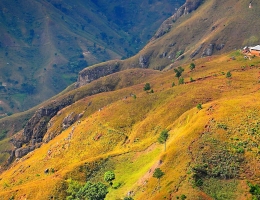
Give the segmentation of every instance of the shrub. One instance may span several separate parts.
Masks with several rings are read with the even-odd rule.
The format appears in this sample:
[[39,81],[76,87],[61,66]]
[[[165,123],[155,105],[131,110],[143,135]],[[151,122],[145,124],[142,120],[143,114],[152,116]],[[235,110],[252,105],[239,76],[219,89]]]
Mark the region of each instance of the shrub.
[[197,106],[197,109],[200,110],[202,109],[202,104],[200,102]]
[[182,77],[180,77],[179,81],[179,85],[184,84],[184,78]]
[[150,83],[146,83],[144,87],[144,91],[147,91],[151,89]]
[[131,197],[125,197],[124,200],[135,200]]
[[228,71],[226,75],[226,78],[230,78],[232,75],[230,71]]
[[185,52],[183,50],[179,50],[176,54],[175,58],[177,58],[183,54]]
[[178,79],[181,77],[182,73],[184,70],[180,65],[179,67],[174,69],[175,75]]
[[254,198],[252,198],[257,200],[260,199],[260,186],[257,184],[254,185],[250,183],[248,183],[248,185],[250,188],[249,192],[252,194]]
[[195,69],[195,64],[193,63],[190,64],[190,69],[193,70]]
[[69,186],[67,190],[68,196],[65,198],[68,200],[80,199],[99,200],[104,200],[108,192],[107,190],[107,186],[102,183],[98,182],[99,183],[92,183],[89,181],[84,185],[83,186],[76,181],[70,180],[69,181]]
[[112,186],[113,183],[111,182],[115,179],[115,175],[113,171],[108,171],[106,172],[105,172],[104,176],[104,180],[110,184]]

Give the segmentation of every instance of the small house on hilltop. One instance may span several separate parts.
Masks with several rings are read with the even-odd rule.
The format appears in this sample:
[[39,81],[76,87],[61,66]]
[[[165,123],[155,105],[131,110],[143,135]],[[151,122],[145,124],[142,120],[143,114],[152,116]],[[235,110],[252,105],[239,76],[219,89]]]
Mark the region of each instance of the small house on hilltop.
[[258,46],[248,48],[250,49],[250,53],[253,55],[260,56],[260,45],[256,45]]

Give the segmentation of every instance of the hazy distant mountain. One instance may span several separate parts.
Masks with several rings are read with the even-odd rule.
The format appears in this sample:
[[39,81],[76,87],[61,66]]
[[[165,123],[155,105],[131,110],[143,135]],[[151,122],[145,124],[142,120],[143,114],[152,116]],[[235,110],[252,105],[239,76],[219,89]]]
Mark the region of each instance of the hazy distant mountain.
[[165,19],[173,14],[177,8],[183,4],[185,0],[146,0],[141,2],[136,0],[131,1],[101,0],[89,1],[81,0],[72,1],[64,0],[27,0],[21,1],[11,0],[2,0],[0,3],[0,76],[0,91],[1,95],[0,114],[25,110],[45,100],[59,92],[67,86],[75,81],[78,72],[85,67],[96,63],[113,59],[119,59],[128,57],[138,52],[154,34],[156,30]]

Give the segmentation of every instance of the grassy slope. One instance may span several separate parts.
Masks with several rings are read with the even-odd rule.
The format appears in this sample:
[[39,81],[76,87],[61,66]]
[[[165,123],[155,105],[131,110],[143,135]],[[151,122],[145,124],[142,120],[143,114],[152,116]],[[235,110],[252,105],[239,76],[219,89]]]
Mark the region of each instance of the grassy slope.
[[[85,110],[84,115],[80,123],[76,123],[63,132],[54,139],[15,163],[9,170],[1,174],[0,181],[1,190],[0,194],[5,200],[13,194],[17,198],[23,197],[29,199],[46,199],[52,196],[56,198],[64,198],[66,185],[66,179],[70,178],[84,182],[87,180],[102,181],[104,172],[108,170],[114,170],[116,174],[115,182],[122,185],[117,189],[111,189],[106,199],[119,199],[124,197],[128,191],[134,190],[134,199],[160,199],[180,196],[184,194],[190,199],[209,199],[214,196],[219,196],[219,199],[249,199],[246,181],[257,182],[258,168],[251,175],[248,170],[250,163],[258,163],[256,152],[257,148],[252,141],[258,141],[258,135],[252,136],[248,131],[257,124],[259,116],[259,103],[257,103],[259,86],[258,80],[260,59],[246,60],[237,52],[220,56],[196,60],[196,69],[191,72],[185,64],[184,78],[187,84],[170,87],[173,81],[178,83],[173,71],[166,72],[146,81],[151,83],[154,93],[147,93],[143,91],[143,83],[114,91],[100,94],[85,98],[62,110],[61,114],[52,119],[52,125],[49,132],[59,129],[63,118],[71,112],[79,113]],[[191,168],[202,163],[203,156],[211,159],[210,155],[204,155],[204,151],[208,150],[213,153],[225,151],[220,146],[225,146],[235,156],[242,156],[246,160],[240,163],[240,170],[235,180],[216,179],[209,177],[204,178],[204,186],[200,189],[192,186],[192,175]],[[157,144],[157,138],[161,130],[170,128],[170,138],[167,144],[167,151],[163,152],[163,145]],[[157,181],[152,176],[153,169],[159,167],[166,173],[161,182],[161,190],[156,189]],[[56,172],[49,174],[44,174],[45,168],[53,168]],[[238,154],[237,150],[242,142],[245,153]],[[232,76],[229,80],[222,72],[231,71]],[[197,103],[202,103],[203,109],[199,111],[196,107]],[[226,183],[226,188],[221,190],[217,187]],[[190,83],[188,79],[192,76],[195,81]],[[230,60],[230,56],[235,56],[237,60]],[[136,95],[136,99],[130,96],[131,92]],[[226,129],[221,128],[223,124],[229,128]],[[239,132],[236,127],[240,127]]]
[[[249,2],[245,0],[238,1],[234,0],[230,0],[226,1],[222,0],[207,0],[195,11],[179,18],[176,22],[172,23],[171,29],[162,37],[155,40],[151,40],[138,54],[128,59],[123,62],[123,68],[128,68],[131,66],[140,67],[139,62],[140,56],[145,56],[147,63],[147,67],[155,69],[168,69],[183,64],[191,59],[190,55],[201,46],[201,48],[195,58],[198,58],[202,56],[203,52],[208,46],[210,44],[214,44],[213,54],[216,55],[231,51],[246,46],[250,46],[257,45],[260,41],[259,29],[260,23],[255,16],[258,16],[260,6],[258,1],[253,2],[253,8],[249,10]],[[183,51],[184,58],[176,62],[176,53],[181,50]],[[215,46],[224,44],[223,50],[217,50]]]
[[[1,98],[0,107],[0,115],[9,112],[18,112],[25,111],[51,97],[63,90],[69,85],[75,82],[78,72],[89,65],[113,59],[117,59],[130,56],[137,52],[149,39],[148,35],[152,34],[164,19],[171,15],[173,10],[185,1],[181,0],[171,2],[167,1],[154,1],[152,5],[145,1],[140,6],[135,6],[140,1],[133,1],[125,3],[116,1],[112,2],[101,2],[102,6],[97,6],[94,1],[87,1],[80,0],[75,2],[67,1],[35,1],[27,0],[20,2],[2,0],[0,4],[3,10],[0,16],[1,29],[0,50],[0,87]],[[120,18],[131,30],[130,34],[127,30],[123,30],[114,17],[115,12],[114,7],[123,5],[125,8],[125,15]],[[139,8],[137,16],[132,13],[133,6]],[[86,60],[87,64],[77,64],[81,60]],[[136,36],[139,32],[143,32],[141,39]],[[165,7],[167,7],[163,13],[158,11]],[[146,24],[153,24],[152,26],[142,27]],[[143,19],[144,23],[140,23]]]

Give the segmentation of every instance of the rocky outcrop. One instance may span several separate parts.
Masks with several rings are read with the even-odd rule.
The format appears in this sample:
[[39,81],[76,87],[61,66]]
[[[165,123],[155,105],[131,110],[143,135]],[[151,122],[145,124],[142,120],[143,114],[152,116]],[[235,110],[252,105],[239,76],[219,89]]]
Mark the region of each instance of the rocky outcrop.
[[103,64],[95,65],[91,67],[83,69],[81,72],[79,72],[77,83],[75,85],[76,88],[80,87],[87,84],[88,83],[92,82],[92,81],[104,76],[106,76],[116,72],[120,71],[120,61],[111,61]]
[[24,128],[21,132],[12,137],[11,141],[12,143],[15,147],[14,153],[13,155],[17,158],[19,158],[27,154],[34,149],[39,147],[42,143],[43,138],[47,130],[47,126],[50,119],[56,115],[58,111],[67,106],[73,103],[73,96],[69,96],[67,97],[62,99],[58,101],[53,101],[49,104],[38,109],[33,116],[27,123]]
[[147,68],[148,66],[148,60],[146,56],[144,55],[140,55],[139,60],[139,66],[142,68]]
[[215,44],[209,44],[204,50],[202,54],[202,56],[211,56],[213,53],[213,49],[214,51]]
[[67,129],[69,127],[74,123],[80,119],[83,115],[83,113],[77,114],[73,112],[71,113],[63,119],[62,126],[63,130]]
[[226,44],[220,44],[216,45],[216,50],[218,50],[218,51],[223,49],[225,45]]
[[186,3],[177,10],[176,13],[166,20],[165,20],[156,33],[153,37],[152,40],[154,40],[162,36],[166,33],[169,32],[173,24],[177,20],[182,16],[187,14],[195,10],[202,4],[203,0],[186,0]]
[[192,53],[190,56],[190,58],[194,58],[200,51],[202,49],[202,45],[201,45],[193,52]]

